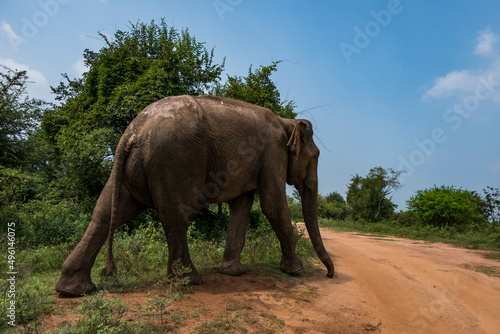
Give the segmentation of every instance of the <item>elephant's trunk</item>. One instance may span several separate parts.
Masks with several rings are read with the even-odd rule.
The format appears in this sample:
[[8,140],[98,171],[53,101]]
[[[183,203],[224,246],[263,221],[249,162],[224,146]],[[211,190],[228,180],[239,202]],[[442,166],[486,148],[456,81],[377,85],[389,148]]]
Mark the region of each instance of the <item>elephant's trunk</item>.
[[304,181],[303,186],[298,188],[302,201],[302,209],[306,227],[311,241],[315,251],[318,257],[323,263],[327,269],[327,276],[331,278],[334,274],[334,266],[332,261],[324,246],[319,229],[317,211],[317,204],[318,192],[316,172],[314,170],[313,175],[309,174]]

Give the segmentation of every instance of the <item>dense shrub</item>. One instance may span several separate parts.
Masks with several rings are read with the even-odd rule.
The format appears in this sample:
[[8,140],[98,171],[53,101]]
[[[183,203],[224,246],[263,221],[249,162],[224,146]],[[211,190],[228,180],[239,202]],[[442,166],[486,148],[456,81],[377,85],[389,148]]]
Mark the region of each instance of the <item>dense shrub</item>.
[[416,224],[420,221],[419,220],[416,214],[412,212],[404,212],[402,211],[394,214],[394,219],[399,225],[404,226],[411,226]]
[[434,186],[434,188],[417,191],[416,195],[412,196],[407,203],[409,211],[413,213],[425,224],[441,227],[446,226],[452,226],[462,229],[472,224],[482,224],[486,222],[483,200],[476,194],[466,190],[445,186],[438,187]]
[[215,212],[211,210],[207,207],[201,210],[196,214],[191,223],[189,229],[189,234],[194,237],[199,238],[203,240],[214,241],[220,241],[224,239],[226,233],[229,215],[229,211],[227,207],[223,205],[221,208],[220,212]]
[[[80,240],[91,219],[91,214],[85,212],[82,207],[67,201],[61,201],[57,202],[42,200],[32,200],[25,203],[2,207],[3,220],[13,223],[15,223],[17,237],[16,241],[24,247],[31,247],[41,245],[57,245],[65,243],[75,243]],[[6,222],[3,226],[7,226]]]
[[287,196],[287,203],[290,216],[293,221],[303,221],[303,216],[301,203],[295,198],[290,196]]
[[[403,225],[393,220],[367,223],[367,222],[360,220],[355,221],[351,220],[342,221],[330,219],[319,219],[320,226],[334,228],[341,231],[354,231],[370,233],[377,233],[413,239],[418,239],[451,243],[470,248],[491,249],[500,250],[500,229],[493,224],[481,225],[471,225],[465,230],[457,228],[453,226],[438,226],[426,225],[419,221],[407,225]],[[408,217],[406,214],[400,217]]]
[[345,219],[347,215],[347,208],[346,203],[343,197],[337,192],[333,192],[325,196],[318,194],[318,217],[323,218],[327,218],[341,220]]

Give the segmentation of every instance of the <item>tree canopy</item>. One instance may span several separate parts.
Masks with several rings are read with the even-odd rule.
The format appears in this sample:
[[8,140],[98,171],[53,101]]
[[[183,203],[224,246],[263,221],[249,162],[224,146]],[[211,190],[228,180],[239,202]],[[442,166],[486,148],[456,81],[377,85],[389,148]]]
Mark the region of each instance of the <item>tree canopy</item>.
[[210,85],[219,80],[225,64],[216,64],[214,60],[214,48],[210,51],[205,48],[204,43],[198,42],[187,29],[179,31],[173,27],[169,28],[163,20],[158,24],[153,21],[149,24],[142,23],[132,24],[129,31],[117,31],[112,41],[103,34],[99,34],[106,44],[98,53],[87,49],[84,53],[84,62],[88,70],[82,78],[70,79],[67,75],[63,75],[67,82],[62,82],[53,89],[61,105],[45,113],[42,125],[46,136],[55,148],[53,159],[59,166],[67,188],[73,190],[78,197],[95,196],[99,194],[110,172],[114,150],[122,133],[134,117],[147,105],[166,96],[186,94],[197,95],[206,93]]
[[410,212],[416,214],[419,219],[426,224],[440,227],[451,226],[461,228],[473,223],[481,223],[486,221],[486,204],[482,198],[477,193],[444,185],[440,187],[435,186],[432,188],[419,191],[407,201],[407,205]]
[[247,77],[229,76],[225,83],[220,83],[225,59],[219,64],[214,61],[214,48],[208,50],[202,42],[198,42],[186,28],[180,31],[173,27],[168,27],[163,20],[158,25],[153,21],[149,24],[141,23],[131,24],[129,31],[117,31],[112,39],[101,33],[105,46],[97,52],[89,50],[84,51],[84,62],[88,70],[81,78],[71,79],[67,74],[63,74],[65,81],[52,88],[61,105],[44,113],[42,125],[45,135],[53,147],[52,162],[57,165],[63,188],[69,191],[69,195],[79,197],[98,196],[110,173],[115,148],[122,133],[134,117],[145,107],[151,103],[167,96],[187,94],[196,95],[210,93],[242,100],[266,107],[283,117],[294,117],[292,101],[281,101],[279,91],[269,76],[277,70],[278,61],[269,66],[262,66],[254,72],[250,69]]
[[356,175],[352,177],[348,186],[347,201],[348,208],[352,218],[357,219],[364,219],[372,221],[377,221],[389,218],[393,214],[396,207],[389,196],[393,191],[399,189],[401,185],[398,179],[401,172],[390,169],[386,170],[381,167],[375,167],[370,170],[367,176],[363,177]]
[[246,77],[228,75],[227,80],[224,84],[217,83],[213,89],[212,94],[241,100],[257,105],[268,108],[280,117],[287,118],[295,118],[297,114],[293,111],[296,106],[293,101],[282,100],[279,91],[271,78],[272,73],[277,71],[277,65],[282,61],[277,61],[268,66],[261,66],[253,72],[251,65],[249,69]]
[[26,93],[28,78],[26,71],[17,71],[0,64],[0,166],[12,167],[23,166],[31,163],[28,152],[31,152],[33,140],[30,136],[36,131],[41,118],[43,108],[48,104],[44,102],[36,99],[30,99]]

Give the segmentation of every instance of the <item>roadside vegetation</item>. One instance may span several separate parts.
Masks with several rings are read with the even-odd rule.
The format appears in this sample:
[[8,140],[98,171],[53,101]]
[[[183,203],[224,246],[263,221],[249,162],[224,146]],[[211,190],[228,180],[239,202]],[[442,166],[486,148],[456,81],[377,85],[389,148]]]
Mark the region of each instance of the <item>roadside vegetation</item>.
[[[319,196],[318,212],[320,217],[319,226],[334,228],[341,231],[356,231],[370,233],[376,233],[408,238],[450,243],[465,247],[500,251],[500,188],[487,187],[482,193],[444,185],[418,191],[406,202],[406,210],[396,212],[396,205],[392,202],[390,197],[391,191],[396,189],[400,186],[397,180],[398,175],[392,171],[386,172],[383,168],[378,167],[371,170],[367,177],[354,176],[348,186],[347,201],[343,201],[341,194],[335,193],[325,196]],[[298,210],[300,206],[297,197],[289,200],[294,219],[298,221],[302,219]]]
[[[0,74],[0,266],[3,272],[16,272],[15,310],[17,327],[13,328],[1,319],[0,331],[40,333],[44,318],[54,307],[54,288],[64,261],[81,238],[90,221],[96,201],[111,171],[113,153],[121,134],[129,123],[145,106],[165,96],[184,94],[198,95],[207,93],[236,98],[267,107],[280,116],[295,118],[294,102],[282,100],[271,76],[278,69],[279,61],[268,66],[250,67],[247,77],[227,76],[227,80],[222,80],[225,58],[217,63],[214,49],[208,49],[185,29],[180,31],[161,22],[131,24],[129,31],[117,31],[113,38],[102,35],[103,47],[100,51],[84,50],[86,71],[81,78],[72,78],[64,74],[62,83],[53,88],[57,103],[49,103],[31,98],[25,93],[29,79],[25,72],[1,66]],[[406,210],[397,212],[390,195],[402,186],[398,180],[401,172],[375,167],[365,176],[354,175],[350,181],[345,198],[338,192],[318,196],[318,213],[321,225],[338,229],[395,235],[404,237],[456,243],[468,247],[500,250],[500,188],[489,187],[480,193],[450,186],[442,186],[418,191],[408,202]],[[178,268],[178,279],[166,280],[167,252],[166,238],[156,213],[150,210],[117,231],[114,244],[118,276],[109,278],[100,274],[105,265],[105,253],[101,251],[93,268],[92,277],[98,288],[97,293],[84,299],[78,311],[82,318],[77,325],[61,329],[60,333],[150,333],[163,331],[181,318],[203,313],[202,307],[189,316],[169,313],[168,308],[190,291],[182,282],[183,268]],[[192,222],[188,235],[193,262],[203,276],[216,271],[221,261],[229,212],[227,205],[205,206]],[[253,272],[283,277],[279,270],[280,246],[268,222],[260,210],[259,199],[256,195],[241,261]],[[122,318],[129,308],[122,300],[106,295],[154,284],[159,293],[150,296],[143,310],[144,321],[129,323]],[[225,315],[201,326],[199,332],[210,333],[219,326],[237,331],[241,319],[259,322],[252,310],[240,305],[230,305]],[[306,261],[306,275],[314,271],[315,252],[303,232],[295,227],[298,257]],[[300,198],[296,192],[287,198],[291,217],[295,221],[302,221]],[[6,315],[10,304],[9,284],[3,279],[0,298],[0,310]],[[273,330],[282,326],[279,319],[266,319],[267,326]],[[16,251],[8,253],[9,242]]]

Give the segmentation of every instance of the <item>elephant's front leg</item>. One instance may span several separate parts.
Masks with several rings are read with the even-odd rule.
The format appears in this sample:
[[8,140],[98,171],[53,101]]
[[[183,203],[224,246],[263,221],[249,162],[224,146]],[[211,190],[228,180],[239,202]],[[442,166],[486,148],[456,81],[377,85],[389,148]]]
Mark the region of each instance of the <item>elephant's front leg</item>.
[[248,221],[250,212],[254,198],[254,192],[248,192],[228,202],[230,211],[226,243],[222,264],[219,268],[220,273],[236,276],[246,273],[246,268],[240,261],[241,252],[244,246]]
[[270,177],[264,178],[259,191],[261,206],[263,212],[266,216],[271,224],[274,231],[280,243],[282,253],[282,257],[280,265],[280,269],[286,273],[295,273],[302,270],[304,266],[303,262],[299,260],[296,254],[296,241],[286,201],[286,191],[285,186],[280,183],[277,178]]

